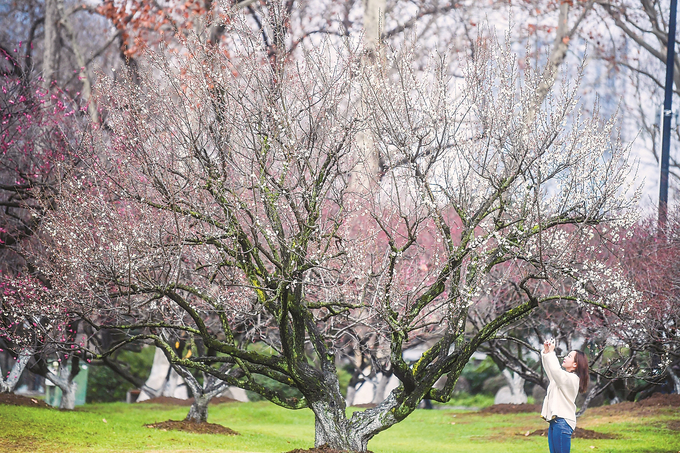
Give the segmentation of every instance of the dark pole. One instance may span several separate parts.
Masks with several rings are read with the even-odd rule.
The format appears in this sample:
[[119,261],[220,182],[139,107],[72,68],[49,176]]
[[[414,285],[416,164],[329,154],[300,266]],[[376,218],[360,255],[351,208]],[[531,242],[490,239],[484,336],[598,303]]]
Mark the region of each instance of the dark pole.
[[658,222],[659,228],[663,228],[666,224],[667,216],[668,192],[670,137],[672,110],[673,82],[675,47],[676,20],[677,0],[671,0],[667,47],[666,71],[665,94],[663,114],[663,128],[661,158],[659,194],[659,203]]

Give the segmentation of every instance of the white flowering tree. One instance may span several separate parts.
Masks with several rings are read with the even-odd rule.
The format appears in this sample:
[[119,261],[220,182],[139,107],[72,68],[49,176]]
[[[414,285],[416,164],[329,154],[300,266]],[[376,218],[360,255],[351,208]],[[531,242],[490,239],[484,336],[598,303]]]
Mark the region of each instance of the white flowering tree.
[[[50,307],[43,296],[45,292],[42,284],[36,280],[27,277],[9,278],[2,276],[0,282],[0,352],[10,353],[14,361],[11,367],[7,369],[0,369],[0,392],[12,392],[17,384],[24,370],[44,339],[44,334],[41,330],[48,330],[46,324],[50,324]],[[40,309],[48,316],[36,316]]]
[[[78,321],[67,313],[62,303],[52,301],[52,292],[38,279],[28,276],[3,277],[0,281],[0,349],[6,349],[16,358],[13,366],[0,379],[0,392],[12,392],[23,371],[27,369],[49,380],[62,391],[60,409],[73,409],[75,405],[76,387],[74,380],[80,369],[80,359],[83,353],[86,340],[78,328]],[[48,364],[55,365],[52,369]]]
[[[172,363],[200,371],[259,394],[277,404],[293,409],[308,407],[315,413],[316,445],[363,452],[372,437],[407,417],[423,398],[447,401],[463,368],[474,351],[498,331],[548,301],[572,300],[585,306],[622,307],[636,294],[598,254],[604,239],[616,240],[618,229],[631,223],[632,194],[626,184],[629,171],[626,149],[611,139],[613,123],[578,114],[574,88],[537,103],[546,74],[530,72],[521,80],[514,55],[492,35],[478,40],[463,82],[457,84],[446,75],[446,62],[433,58],[432,70],[417,76],[409,49],[364,64],[350,43],[338,48],[323,43],[297,57],[271,59],[255,34],[234,15],[222,23],[234,44],[227,52],[190,37],[172,60],[150,51],[134,82],[124,75],[101,86],[98,103],[105,108],[107,129],[94,129],[88,146],[78,151],[85,163],[77,177],[63,179],[59,207],[44,223],[51,257],[40,264],[65,310],[99,328],[116,328],[128,333],[127,341],[149,340],[164,350]],[[376,407],[347,416],[336,372],[336,348],[347,344],[348,331],[377,336],[401,385]],[[485,301],[498,284],[516,284],[522,296],[471,335],[466,325],[468,309]],[[355,137],[358,132],[370,134],[387,162],[385,174],[377,175],[359,158]],[[401,352],[423,334],[440,338],[413,366],[405,362]],[[179,337],[199,340],[212,354],[180,357],[170,343]],[[566,277],[574,282],[566,292],[549,284]],[[363,171],[362,186],[350,188],[349,180]],[[433,388],[441,376],[448,376],[445,388]],[[587,284],[602,289],[591,296]]]

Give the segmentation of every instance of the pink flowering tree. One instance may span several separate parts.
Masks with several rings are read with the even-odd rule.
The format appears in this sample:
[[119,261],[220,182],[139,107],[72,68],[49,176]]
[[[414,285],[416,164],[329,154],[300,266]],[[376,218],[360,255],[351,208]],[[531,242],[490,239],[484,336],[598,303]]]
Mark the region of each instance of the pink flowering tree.
[[[45,213],[59,208],[56,198],[60,190],[60,182],[81,162],[75,150],[80,148],[86,110],[71,95],[54,84],[48,89],[43,88],[40,80],[33,79],[18,57],[0,48],[12,70],[3,74],[0,89],[1,120],[0,125],[0,233],[0,282],[3,292],[0,332],[3,353],[10,354],[15,361],[11,368],[2,372],[6,380],[3,391],[12,391],[24,368],[50,380],[62,390],[62,408],[72,409],[75,401],[75,385],[73,380],[79,369],[79,360],[86,360],[83,347],[91,331],[66,309],[57,310],[49,294],[51,282],[36,266],[36,257],[46,253],[40,229]],[[107,357],[106,364],[121,372],[121,368]]]
[[[16,70],[5,75],[0,86],[0,103],[2,107],[2,120],[0,124],[0,216],[0,241],[2,301],[0,333],[4,347],[16,360],[12,369],[4,371],[3,391],[11,391],[26,366],[53,381],[63,389],[65,407],[69,406],[69,398],[75,394],[70,390],[74,374],[63,371],[52,372],[45,363],[55,361],[65,371],[75,351],[74,336],[66,331],[74,329],[68,312],[53,304],[49,296],[49,280],[35,268],[35,261],[28,256],[44,253],[38,237],[41,223],[46,211],[58,209],[55,198],[59,191],[58,183],[79,160],[74,150],[79,147],[80,121],[80,110],[70,96],[56,87],[50,92],[28,78],[16,61],[8,58]],[[72,366],[74,373],[80,368]]]
[[22,241],[33,236],[38,227],[45,209],[53,209],[53,205],[49,202],[58,190],[55,183],[68,167],[75,155],[72,151],[78,147],[77,107],[67,94],[56,89],[52,92],[43,89],[36,83],[28,82],[19,77],[4,76],[0,83],[1,120],[0,125],[0,152],[2,156],[0,163],[0,246],[4,259],[3,272],[13,272],[26,263],[16,245]]
[[[95,128],[79,152],[84,162],[79,172],[61,180],[60,210],[50,212],[44,224],[48,254],[39,267],[54,285],[55,300],[95,328],[115,328],[128,333],[127,341],[151,341],[164,350],[172,363],[200,371],[259,394],[277,404],[291,409],[310,408],[315,414],[316,445],[363,452],[372,437],[407,417],[423,398],[446,401],[470,356],[497,332],[547,302],[569,300],[584,306],[624,307],[636,293],[600,255],[602,243],[597,226],[608,225],[611,240],[632,221],[629,211],[634,205],[627,182],[627,149],[611,139],[613,123],[579,115],[573,88],[536,102],[544,74],[530,72],[520,80],[515,55],[492,35],[478,42],[462,83],[446,76],[446,62],[435,59],[424,75],[414,70],[411,52],[388,52],[369,65],[351,43],[334,47],[325,42],[294,57],[271,59],[250,28],[235,16],[223,24],[234,43],[228,54],[191,36],[173,58],[149,51],[135,81],[125,76],[102,84],[97,102],[105,108],[107,129]],[[376,407],[347,416],[336,372],[337,350],[348,343],[348,332],[375,336],[401,385]],[[472,335],[467,327],[468,311],[504,282],[519,287],[521,296]],[[361,131],[386,159],[382,175],[368,168],[354,137]],[[440,338],[412,367],[402,359],[403,349],[424,334]],[[180,357],[168,341],[178,337],[198,339],[215,354]],[[549,284],[567,276],[575,282],[567,290]],[[297,398],[279,392],[282,386],[298,391]],[[239,341],[245,324],[252,342]],[[443,389],[433,386],[443,375],[449,377]],[[592,295],[584,288],[591,283],[601,290]]]
[[622,255],[623,266],[641,294],[632,312],[627,316],[620,316],[610,322],[608,331],[610,335],[609,344],[611,352],[604,360],[606,377],[619,378],[622,382],[627,399],[632,400],[641,395],[649,395],[667,382],[676,392],[680,391],[680,343],[677,326],[680,321],[680,306],[678,302],[678,285],[680,281],[680,247],[678,214],[676,209],[664,230],[660,230],[655,222],[647,220],[635,226],[633,239],[626,243]]

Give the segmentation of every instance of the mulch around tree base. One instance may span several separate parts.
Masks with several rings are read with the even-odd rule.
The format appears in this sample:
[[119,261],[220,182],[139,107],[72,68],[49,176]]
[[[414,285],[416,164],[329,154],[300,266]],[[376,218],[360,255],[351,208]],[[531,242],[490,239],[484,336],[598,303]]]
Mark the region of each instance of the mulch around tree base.
[[479,411],[478,413],[487,415],[496,414],[512,414],[523,413],[540,412],[541,406],[537,404],[525,404],[498,404],[487,407]]
[[[327,445],[329,444],[325,444],[320,446],[309,449],[298,449],[292,450],[285,453],[352,453],[347,451],[334,449]],[[369,449],[364,453],[373,453]]]
[[27,397],[10,393],[0,393],[0,404],[18,406],[38,407],[43,408],[53,408],[41,400],[34,398]]
[[[572,438],[585,439],[616,439],[619,437],[610,434],[600,433],[594,431],[576,427],[572,435]],[[548,429],[541,429],[523,435],[528,436],[547,436],[548,432]]]
[[168,420],[168,421],[157,423],[144,425],[144,427],[158,429],[164,431],[173,430],[189,432],[200,434],[211,434],[234,435],[239,435],[239,433],[221,425],[206,422],[200,423],[183,420],[182,421]]
[[[191,406],[194,402],[194,398],[182,399],[170,397],[162,396],[155,398],[151,399],[140,402],[141,404],[148,403],[166,405]],[[215,397],[210,401],[210,405],[226,403],[239,402],[237,400],[226,397]]]

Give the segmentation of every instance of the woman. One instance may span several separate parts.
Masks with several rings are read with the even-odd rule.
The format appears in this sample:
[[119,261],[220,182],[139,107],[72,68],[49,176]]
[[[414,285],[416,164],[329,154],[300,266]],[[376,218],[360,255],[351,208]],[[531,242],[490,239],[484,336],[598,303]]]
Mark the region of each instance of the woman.
[[576,412],[575,400],[578,393],[582,393],[587,390],[589,379],[588,363],[585,354],[579,350],[571,351],[564,359],[561,367],[554,351],[555,347],[554,341],[546,341],[541,355],[543,366],[550,381],[542,408],[541,415],[550,424],[548,432],[549,447],[550,453],[569,453],[571,445],[571,436],[576,426]]

